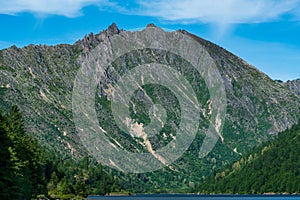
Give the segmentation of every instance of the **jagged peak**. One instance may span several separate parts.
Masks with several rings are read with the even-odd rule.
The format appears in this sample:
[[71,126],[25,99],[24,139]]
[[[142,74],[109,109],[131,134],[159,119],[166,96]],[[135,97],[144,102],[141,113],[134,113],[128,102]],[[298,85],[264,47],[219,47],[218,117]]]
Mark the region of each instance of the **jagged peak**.
[[114,34],[119,34],[120,32],[120,31],[117,26],[116,23],[113,22],[107,29],[106,31],[109,36],[116,35]]
[[147,25],[146,28],[153,27],[157,28],[157,26],[153,23],[151,23]]

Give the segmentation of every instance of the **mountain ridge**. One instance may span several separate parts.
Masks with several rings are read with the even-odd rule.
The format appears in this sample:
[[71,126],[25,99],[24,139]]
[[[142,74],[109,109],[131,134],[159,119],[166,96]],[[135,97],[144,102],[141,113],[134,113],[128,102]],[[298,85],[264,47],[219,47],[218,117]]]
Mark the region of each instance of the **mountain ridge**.
[[286,86],[292,91],[298,95],[300,95],[300,78],[297,79],[285,82],[284,85]]
[[[182,30],[178,31],[191,37],[201,44],[213,59],[222,77],[227,97],[227,112],[223,133],[224,141],[219,140],[213,152],[203,159],[198,158],[198,149],[203,140],[203,133],[199,130],[197,137],[183,157],[166,169],[145,175],[148,181],[144,183],[136,177],[137,183],[129,187],[135,188],[144,186],[148,188],[158,182],[166,186],[170,177],[174,177],[176,183],[170,185],[171,188],[181,187],[185,188],[208,175],[217,169],[240,158],[240,154],[244,153],[263,142],[271,139],[280,132],[298,122],[300,114],[300,97],[296,95],[286,88],[230,52],[208,41]],[[72,90],[76,74],[82,63],[79,57],[87,57],[95,47],[104,44],[109,45],[112,37],[116,35],[134,34],[120,29],[113,23],[108,29],[96,34],[91,33],[72,45],[64,44],[53,46],[37,45],[30,45],[20,49],[15,47],[8,48],[0,51],[0,108],[5,109],[12,104],[18,105],[23,113],[27,131],[35,136],[44,145],[61,153],[75,157],[82,157],[88,153],[81,143],[76,131],[72,116]],[[108,96],[104,86],[99,84],[99,93],[96,104],[99,121],[107,132],[112,134],[111,137],[133,151],[138,151],[142,149],[135,140],[126,137],[114,126],[108,125],[113,119],[110,112]],[[143,53],[131,52],[129,58],[121,57],[119,61],[127,66],[142,64],[145,60],[154,61],[157,57],[162,58],[161,62],[170,65],[186,67],[188,73],[195,73],[189,69],[189,64],[182,61],[177,57],[160,51],[151,50]],[[196,75],[191,76],[191,83],[196,87],[200,87],[198,92],[207,90],[204,79]],[[154,88],[154,95],[167,96],[169,100],[177,100],[164,89]],[[143,109],[136,118],[148,119]],[[199,100],[206,102],[211,97],[200,95]],[[170,110],[176,121],[177,106]],[[208,118],[203,117],[203,131],[207,126]],[[111,83],[111,78],[107,76],[103,78],[103,83]],[[157,99],[163,103],[169,106],[167,99]],[[174,123],[170,123],[168,131],[172,132]],[[166,178],[161,180],[161,173],[166,173]],[[205,105],[205,112],[209,113],[208,105]],[[167,141],[157,139],[155,141],[163,143]],[[195,166],[198,166],[200,170],[195,171]],[[152,186],[152,191],[158,189]],[[144,105],[146,101],[139,101]],[[189,181],[181,183],[184,179]],[[149,93],[152,88],[148,88]]]

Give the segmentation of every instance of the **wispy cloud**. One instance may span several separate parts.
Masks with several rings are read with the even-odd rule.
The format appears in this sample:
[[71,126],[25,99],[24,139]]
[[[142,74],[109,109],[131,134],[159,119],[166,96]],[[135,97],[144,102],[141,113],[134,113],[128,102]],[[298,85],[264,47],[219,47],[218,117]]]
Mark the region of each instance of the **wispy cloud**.
[[109,2],[106,0],[2,0],[0,3],[0,14],[8,14],[13,15],[22,12],[30,12],[39,15],[59,15],[69,17],[76,17],[81,15],[81,11],[83,7],[91,5],[104,6],[113,6],[114,4]]
[[84,6],[95,5],[126,14],[135,14],[145,16],[151,16],[160,18],[167,21],[183,23],[206,23],[225,24],[248,23],[256,23],[268,21],[280,18],[282,15],[291,13],[291,12],[299,14],[300,4],[300,0],[222,0],[224,1],[216,0],[141,0],[129,1],[107,0],[2,0],[0,3],[0,14],[11,14],[13,15],[22,12],[29,12],[41,15],[60,15],[68,17],[76,17],[81,15],[81,11]]
[[139,14],[157,17],[167,21],[174,21],[184,23],[213,23],[221,25],[243,23],[257,23],[275,20],[280,18],[282,15],[290,13],[300,9],[300,0],[226,0],[207,0],[203,1],[199,0],[175,0],[171,1],[167,0],[137,0],[140,7]]

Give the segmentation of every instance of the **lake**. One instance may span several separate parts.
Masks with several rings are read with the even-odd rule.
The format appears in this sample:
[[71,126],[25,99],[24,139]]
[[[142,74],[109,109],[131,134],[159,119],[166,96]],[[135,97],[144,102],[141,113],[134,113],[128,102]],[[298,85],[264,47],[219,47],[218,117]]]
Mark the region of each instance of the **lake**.
[[91,200],[300,200],[300,196],[294,195],[182,195],[178,194],[178,195],[161,194],[159,195],[146,195],[124,196],[89,196],[88,199]]

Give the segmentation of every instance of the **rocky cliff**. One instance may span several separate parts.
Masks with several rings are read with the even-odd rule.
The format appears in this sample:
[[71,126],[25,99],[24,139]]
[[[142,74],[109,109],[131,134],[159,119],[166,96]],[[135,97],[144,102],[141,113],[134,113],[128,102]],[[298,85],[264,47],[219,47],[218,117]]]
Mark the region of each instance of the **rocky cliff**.
[[283,85],[285,85],[292,91],[298,95],[300,95],[300,79],[295,79],[297,80],[288,81]]
[[[183,156],[174,163],[156,172],[151,172],[141,175],[131,175],[129,179],[125,174],[118,174],[126,178],[122,179],[128,188],[134,188],[141,193],[146,188],[152,191],[158,191],[162,187],[171,189],[194,187],[195,183],[219,168],[238,159],[242,155],[261,143],[271,139],[278,133],[290,127],[299,120],[300,112],[300,98],[280,83],[274,81],[251,65],[219,46],[182,30],[176,31],[195,40],[213,61],[221,76],[225,89],[227,101],[224,127],[220,134],[220,138],[212,152],[204,158],[199,158],[198,153],[205,136],[205,130],[209,125],[211,114],[210,104],[211,100],[205,77],[193,70],[192,66],[177,55],[157,49],[145,49],[131,52],[118,58],[105,72],[98,85],[95,94],[95,103],[98,120],[102,128],[111,139],[112,143],[132,152],[145,152],[150,151],[148,143],[141,142],[139,138],[130,137],[120,129],[112,114],[111,107],[111,92],[110,88],[115,82],[117,75],[132,69],[136,66],[159,61],[162,64],[172,66],[186,76],[198,99],[202,106],[202,114],[200,114],[200,126],[195,138]],[[104,51],[111,52],[111,42],[118,37],[133,37],[135,33],[121,30],[113,23],[109,28],[98,34],[91,33],[72,45],[64,44],[55,46],[37,45],[30,45],[22,48],[12,47],[0,51],[0,106],[3,111],[13,104],[18,105],[23,112],[25,125],[28,132],[35,136],[43,144],[61,153],[72,155],[75,158],[89,153],[82,144],[75,127],[72,110],[72,95],[74,82],[78,71],[82,65],[83,59],[89,58],[95,48],[108,48]],[[145,96],[153,96],[154,102],[166,108],[167,116],[164,130],[150,140],[150,142],[156,144],[150,148],[154,151],[162,147],[174,139],[176,128],[180,122],[180,109],[178,100],[171,91],[159,85],[149,84],[144,87],[135,91],[135,98],[131,99],[130,114],[138,125],[151,123],[151,118],[148,112],[151,107]],[[299,81],[290,84],[290,89],[299,91]],[[159,29],[153,25],[146,28]],[[149,39],[152,35],[146,35],[145,40]]]

